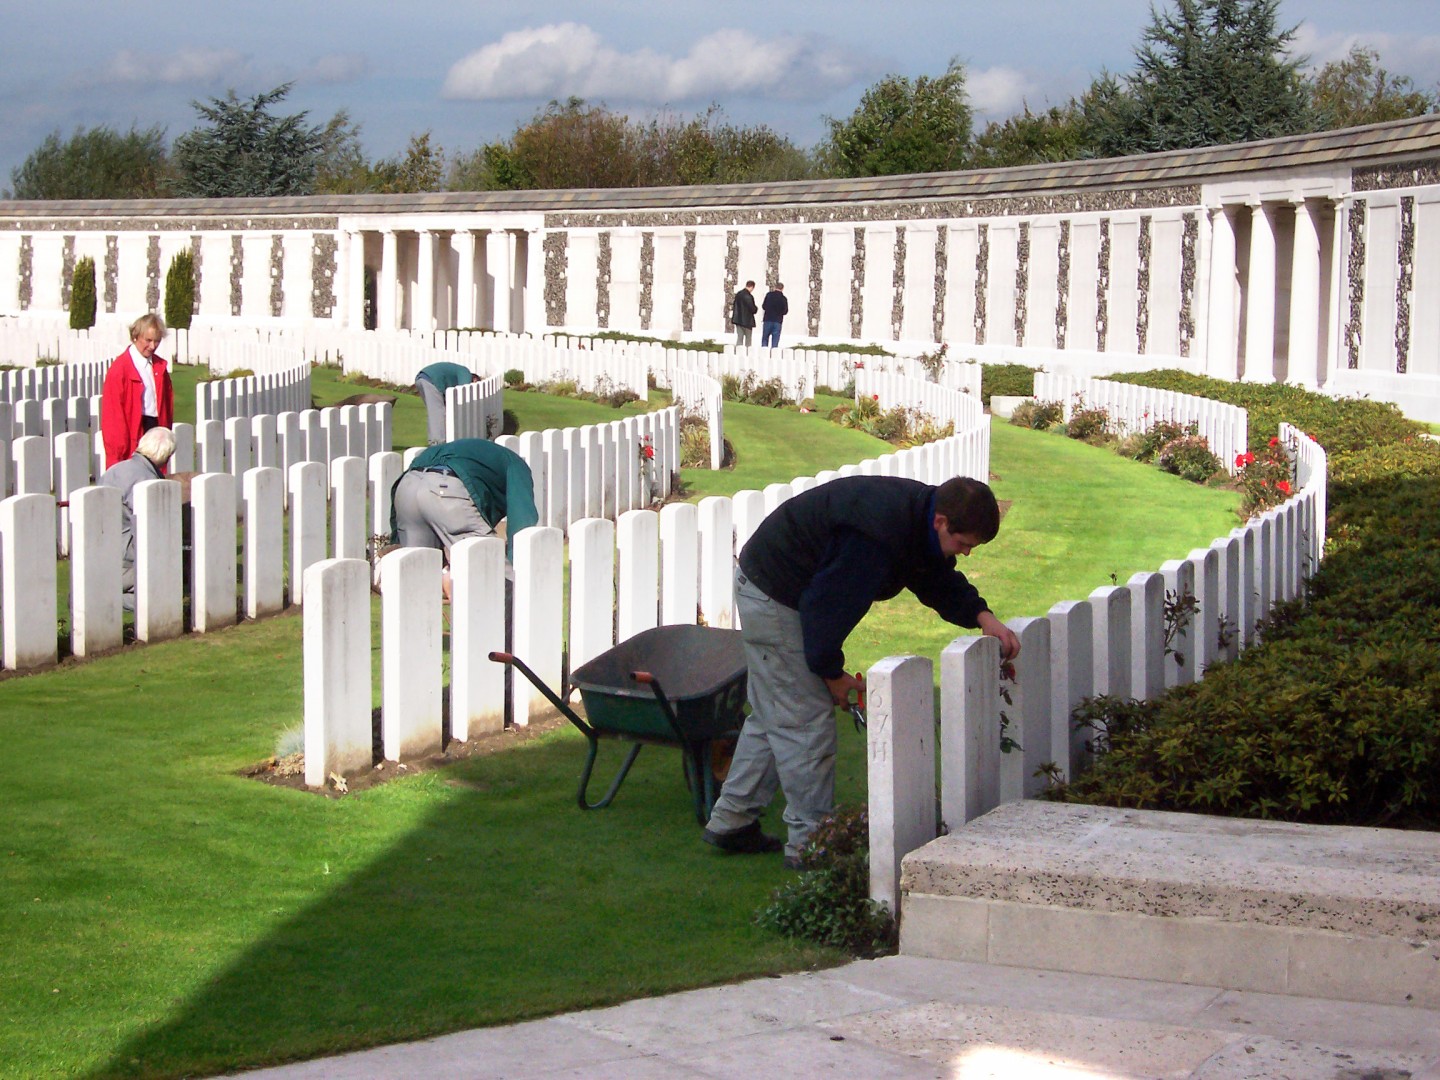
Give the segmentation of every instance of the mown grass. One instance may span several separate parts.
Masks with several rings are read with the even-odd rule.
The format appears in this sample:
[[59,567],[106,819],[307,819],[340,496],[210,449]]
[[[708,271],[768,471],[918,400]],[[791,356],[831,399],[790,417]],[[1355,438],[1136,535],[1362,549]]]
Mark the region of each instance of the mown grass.
[[[836,953],[798,946],[755,929],[750,917],[784,874],[778,859],[730,860],[699,843],[676,753],[647,749],[610,810],[585,814],[573,802],[584,743],[568,728],[495,754],[335,800],[264,785],[236,773],[272,752],[275,735],[302,715],[300,616],[288,615],[221,633],[132,650],[47,673],[0,681],[0,867],[0,1076],[179,1076],[273,1063],[840,960]],[[1203,490],[1067,440],[996,426],[992,469],[998,494],[1013,503],[999,538],[965,565],[1002,616],[1043,613],[1050,603],[1180,555],[1229,528],[1233,494]],[[787,479],[886,449],[813,416],[733,407],[726,422],[741,459],[735,473],[702,478],[724,492]],[[860,668],[887,654],[937,651],[957,631],[899,599],[875,610],[852,639],[851,664]],[[863,799],[864,756],[856,734],[841,725],[840,798]],[[526,424],[535,395],[506,395]],[[607,746],[600,769],[615,766],[616,748]]]

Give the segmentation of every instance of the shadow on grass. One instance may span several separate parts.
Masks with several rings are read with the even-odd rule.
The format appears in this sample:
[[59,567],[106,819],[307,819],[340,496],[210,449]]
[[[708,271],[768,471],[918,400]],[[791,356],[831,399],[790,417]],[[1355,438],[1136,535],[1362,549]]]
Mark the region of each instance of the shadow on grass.
[[[835,954],[795,946],[755,929],[751,916],[784,875],[778,855],[751,859],[723,856],[701,843],[676,752],[647,747],[611,809],[586,813],[573,804],[584,742],[567,733],[335,801],[326,823],[339,861],[356,830],[385,802],[422,800],[429,805],[406,835],[255,943],[162,1022],[122,1045],[93,1076],[171,1076],[252,1067],[416,1038],[843,959]],[[620,750],[605,746],[600,768],[613,767]]]

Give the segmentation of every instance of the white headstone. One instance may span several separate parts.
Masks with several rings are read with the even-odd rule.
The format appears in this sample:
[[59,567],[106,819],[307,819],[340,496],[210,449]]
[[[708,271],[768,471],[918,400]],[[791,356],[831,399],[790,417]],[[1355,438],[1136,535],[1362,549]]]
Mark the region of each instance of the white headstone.
[[659,518],[662,567],[661,625],[696,624],[699,604],[698,575],[699,538],[697,506],[689,503],[671,503],[660,509]]
[[305,784],[323,788],[332,772],[341,776],[369,769],[372,762],[370,572],[364,560],[323,560],[305,568],[302,591],[308,594],[303,627],[304,678]]
[[867,751],[871,898],[887,905],[892,912],[898,912],[900,871],[902,857],[936,838],[935,786],[916,779],[935,777],[935,717],[932,661],[925,657],[888,657],[872,667],[867,674]]
[[[25,670],[55,663],[58,659],[57,636],[57,596],[55,518],[55,500],[48,494],[21,494],[0,501],[0,630],[3,634],[3,666],[9,670]],[[43,446],[46,440],[36,439]]]
[[441,551],[429,547],[391,550],[380,562],[382,601],[382,747],[386,760],[401,760],[437,752],[442,746],[441,652]]
[[122,506],[119,489],[107,486],[82,487],[71,494],[72,547],[70,568],[71,580],[71,648],[75,656],[89,656],[122,645],[123,618],[121,596],[122,547],[120,534]]
[[258,468],[247,471],[243,479],[245,530],[244,555],[244,595],[246,617],[254,619],[281,611],[284,605],[284,489],[282,473],[276,468]]
[[202,474],[191,481],[192,534],[191,575],[191,619],[194,630],[201,633],[236,623],[236,532],[237,504],[235,479],[228,474]]
[[312,565],[325,559],[327,548],[327,465],[319,462],[305,462],[291,467],[290,480],[290,583],[292,603],[302,603],[306,570]]
[[463,742],[476,735],[500,732],[504,727],[504,697],[509,668],[489,660],[490,652],[505,650],[507,617],[505,598],[505,542],[497,537],[470,537],[457,542],[451,550],[451,572],[452,576],[451,681],[450,693],[452,737]]
[[998,639],[986,636],[957,638],[941,654],[941,817],[946,827],[952,832],[1000,804],[999,668],[1000,656]]
[[[562,602],[563,560],[563,535],[558,529],[535,527],[519,533],[513,540],[515,589],[513,653],[528,664],[538,677],[557,694],[561,688],[563,613]],[[552,707],[540,692],[521,677],[513,682],[514,722],[522,726],[547,714]]]
[[137,484],[132,493],[135,536],[136,603],[135,624],[137,641],[155,642],[179,636],[183,631],[182,535],[181,526],[181,487],[177,481],[153,480]]

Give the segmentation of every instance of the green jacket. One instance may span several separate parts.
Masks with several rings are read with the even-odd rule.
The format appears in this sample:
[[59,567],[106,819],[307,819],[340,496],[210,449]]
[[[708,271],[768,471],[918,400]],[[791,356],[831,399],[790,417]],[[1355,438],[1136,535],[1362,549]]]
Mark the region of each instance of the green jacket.
[[[535,505],[533,477],[530,468],[518,454],[489,440],[477,438],[468,438],[429,447],[414,458],[410,471],[438,467],[448,467],[460,479],[482,517],[493,527],[503,518],[507,520],[507,554],[513,554],[513,539],[517,533],[538,523],[538,512]],[[398,541],[393,489],[391,514],[392,542]]]
[[416,377],[423,376],[438,388],[443,399],[445,391],[453,387],[467,385],[472,381],[473,374],[470,369],[458,363],[446,362],[438,362],[422,368]]

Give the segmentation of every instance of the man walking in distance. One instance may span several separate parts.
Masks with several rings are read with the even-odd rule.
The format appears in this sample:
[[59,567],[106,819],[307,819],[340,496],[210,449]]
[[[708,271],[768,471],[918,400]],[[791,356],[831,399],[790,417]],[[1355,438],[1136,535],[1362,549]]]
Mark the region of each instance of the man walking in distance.
[[765,296],[762,303],[763,316],[761,348],[778,348],[783,318],[788,312],[788,301],[783,292],[783,283],[777,282]]
[[756,282],[751,280],[746,282],[745,287],[736,293],[733,302],[732,319],[736,332],[735,345],[749,347],[752,342],[752,333],[756,323],[757,304],[753,295]]
[[[725,851],[750,854],[785,850],[787,867],[798,868],[800,851],[821,819],[833,810],[837,738],[834,709],[862,684],[845,671],[843,643],[873,604],[907,589],[946,621],[998,638],[1004,659],[1019,655],[1019,638],[990,611],[978,592],[956,568],[956,558],[993,539],[999,528],[998,506],[990,488],[980,481],[958,476],[937,487],[900,477],[854,476],[821,484],[784,502],[762,522],[740,553],[735,578],[736,607],[741,619],[751,711],[744,724],[729,773],[704,833],[705,841]],[[786,841],[762,833],[758,819],[779,788],[786,795]]]
[[481,376],[461,364],[450,362],[437,362],[422,369],[417,375],[415,385],[427,411],[427,440],[429,445],[433,446],[445,441],[445,394],[448,389],[481,380]]

